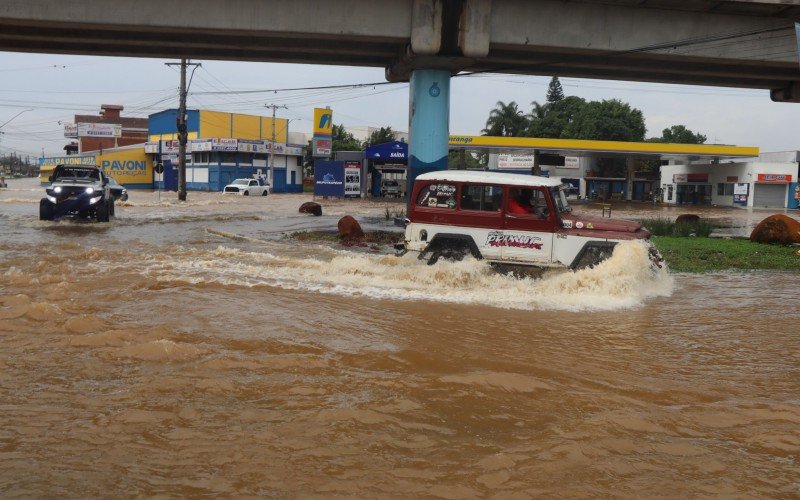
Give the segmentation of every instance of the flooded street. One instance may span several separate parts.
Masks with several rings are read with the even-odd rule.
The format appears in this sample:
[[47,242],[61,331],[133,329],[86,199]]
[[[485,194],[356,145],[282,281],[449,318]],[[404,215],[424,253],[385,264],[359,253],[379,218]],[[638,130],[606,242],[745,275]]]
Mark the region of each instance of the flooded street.
[[[287,239],[287,231],[334,228],[341,215],[354,214],[366,228],[391,228],[383,213],[403,209],[400,204],[323,200],[323,218],[296,213],[307,195],[271,195],[264,199],[189,192],[189,203],[178,205],[175,193],[132,192],[110,224],[38,221],[39,189],[34,181],[13,181],[12,189],[0,191],[0,492],[5,496],[222,495],[469,498],[480,497],[800,496],[800,276],[796,273],[651,274],[645,250],[635,245],[622,247],[612,259],[591,270],[546,275],[537,281],[495,274],[483,261],[441,262],[429,267],[410,255],[401,258],[367,248],[348,249]],[[769,213],[717,210],[744,227]],[[653,216],[682,213],[652,207]]]

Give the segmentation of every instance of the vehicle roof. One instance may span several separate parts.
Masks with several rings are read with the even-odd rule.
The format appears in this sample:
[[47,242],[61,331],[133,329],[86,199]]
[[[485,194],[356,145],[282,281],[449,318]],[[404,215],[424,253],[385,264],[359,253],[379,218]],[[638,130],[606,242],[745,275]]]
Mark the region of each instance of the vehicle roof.
[[469,182],[524,186],[541,187],[539,186],[551,187],[560,186],[562,182],[556,179],[538,176],[519,174],[505,173],[486,171],[452,170],[438,171],[425,173],[416,177],[416,181],[426,181],[431,180],[438,181]]

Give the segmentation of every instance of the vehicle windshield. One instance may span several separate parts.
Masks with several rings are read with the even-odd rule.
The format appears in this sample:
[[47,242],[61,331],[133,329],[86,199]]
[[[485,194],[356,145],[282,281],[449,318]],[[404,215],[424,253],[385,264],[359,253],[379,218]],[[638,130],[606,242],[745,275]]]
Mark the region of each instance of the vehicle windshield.
[[232,182],[233,185],[245,185],[245,186],[249,185],[249,180],[247,179],[237,179]]
[[558,213],[571,212],[571,208],[567,200],[566,191],[569,186],[563,185],[551,190],[557,209]]
[[54,177],[54,180],[88,182],[94,182],[100,180],[100,175],[98,170],[93,168],[65,167],[56,170]]

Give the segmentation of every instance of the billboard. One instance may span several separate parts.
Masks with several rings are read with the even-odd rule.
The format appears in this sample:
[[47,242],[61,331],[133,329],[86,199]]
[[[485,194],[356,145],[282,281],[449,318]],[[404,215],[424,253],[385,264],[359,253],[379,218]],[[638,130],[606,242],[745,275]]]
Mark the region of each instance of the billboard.
[[345,170],[343,161],[337,161],[315,160],[314,165],[314,196],[326,196],[343,197],[345,194]]
[[64,138],[78,138],[78,124],[66,123],[64,125]]
[[78,137],[101,137],[116,138],[121,137],[121,132],[122,126],[119,124],[93,123],[77,123],[77,133]]

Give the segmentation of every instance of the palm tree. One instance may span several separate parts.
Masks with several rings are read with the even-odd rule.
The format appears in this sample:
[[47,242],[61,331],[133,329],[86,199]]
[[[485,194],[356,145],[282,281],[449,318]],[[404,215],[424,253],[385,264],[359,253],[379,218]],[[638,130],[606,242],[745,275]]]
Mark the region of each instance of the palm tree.
[[485,135],[494,136],[522,136],[526,131],[528,124],[528,119],[518,107],[517,103],[512,101],[507,104],[502,101],[498,101],[495,109],[491,110],[486,123],[486,128],[482,130]]

